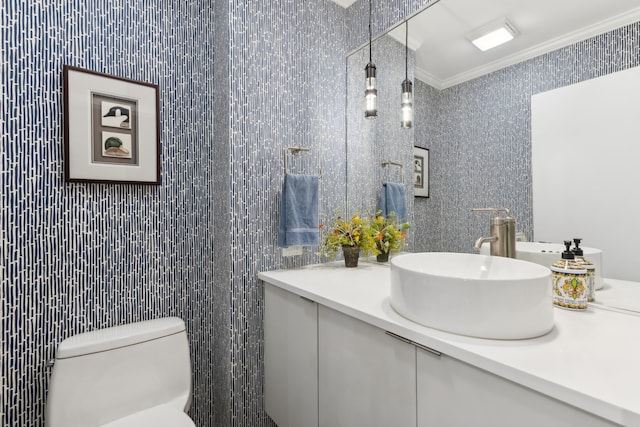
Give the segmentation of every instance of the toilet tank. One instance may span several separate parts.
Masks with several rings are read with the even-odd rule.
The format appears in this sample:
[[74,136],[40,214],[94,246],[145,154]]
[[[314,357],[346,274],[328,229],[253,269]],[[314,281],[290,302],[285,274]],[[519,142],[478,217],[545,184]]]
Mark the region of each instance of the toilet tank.
[[184,322],[179,318],[172,317],[140,322],[79,334],[64,340],[58,347],[50,381],[46,407],[45,422],[47,427],[83,427],[98,426],[151,407],[163,404],[172,406],[184,412],[190,406],[191,390],[191,371],[188,341]]

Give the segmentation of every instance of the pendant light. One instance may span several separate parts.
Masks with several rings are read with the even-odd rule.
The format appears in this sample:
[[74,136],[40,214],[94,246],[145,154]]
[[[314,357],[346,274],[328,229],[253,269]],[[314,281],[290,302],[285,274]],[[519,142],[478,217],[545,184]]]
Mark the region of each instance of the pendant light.
[[401,103],[401,128],[411,128],[412,126],[413,113],[412,96],[412,82],[408,78],[408,21],[405,21],[406,32],[405,37],[405,79],[401,85],[402,90]]
[[369,63],[365,66],[366,80],[365,99],[366,101],[365,118],[375,118],[377,115],[377,100],[376,77],[376,68],[372,61],[372,42],[371,19],[371,0],[369,0]]

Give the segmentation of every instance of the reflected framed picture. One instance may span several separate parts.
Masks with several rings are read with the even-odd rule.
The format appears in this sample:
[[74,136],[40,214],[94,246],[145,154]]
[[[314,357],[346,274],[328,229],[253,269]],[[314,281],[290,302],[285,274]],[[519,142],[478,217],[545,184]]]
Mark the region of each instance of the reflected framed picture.
[[159,85],[131,80],[66,65],[63,67],[64,93],[64,173],[66,182],[86,182],[148,184],[157,185],[161,183],[160,166],[159,102]]
[[422,197],[429,198],[429,150],[421,147],[414,146],[413,182],[414,186],[414,197]]

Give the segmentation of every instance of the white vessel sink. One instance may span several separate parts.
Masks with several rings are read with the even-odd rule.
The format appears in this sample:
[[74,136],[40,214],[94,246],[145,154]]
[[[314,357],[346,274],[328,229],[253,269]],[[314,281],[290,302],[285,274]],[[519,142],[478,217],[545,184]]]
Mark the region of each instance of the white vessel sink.
[[[548,267],[560,259],[562,253],[565,249],[564,244],[558,243],[526,242],[517,241],[516,244],[516,258],[519,259],[536,263]],[[596,289],[601,289],[603,286],[603,279],[602,252],[600,249],[588,247],[582,247],[585,258],[594,264],[595,268],[595,281]],[[483,244],[479,253],[489,255],[490,251],[490,244]]]
[[553,303],[550,270],[537,264],[515,259],[473,254],[451,253],[433,253],[408,254],[394,257],[391,261],[391,305],[400,315],[425,326],[468,336],[497,339],[524,339],[544,335],[553,328]]

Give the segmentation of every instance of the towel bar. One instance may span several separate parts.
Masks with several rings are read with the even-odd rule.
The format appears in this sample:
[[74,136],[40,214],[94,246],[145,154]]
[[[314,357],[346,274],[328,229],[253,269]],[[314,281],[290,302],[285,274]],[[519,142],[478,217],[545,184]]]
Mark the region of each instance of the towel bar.
[[[293,147],[288,147],[284,149],[284,174],[286,175],[289,173],[288,168],[288,153],[290,152],[295,155],[299,154],[299,153],[304,151],[306,152],[310,151],[310,148],[306,147],[298,146],[291,146]],[[322,178],[323,173],[320,171],[319,177]]]
[[[389,160],[382,160],[381,164],[383,168],[389,166],[396,166],[400,167],[401,181],[402,184],[404,184],[404,167],[402,163],[397,162]],[[384,183],[383,179],[380,180]]]

